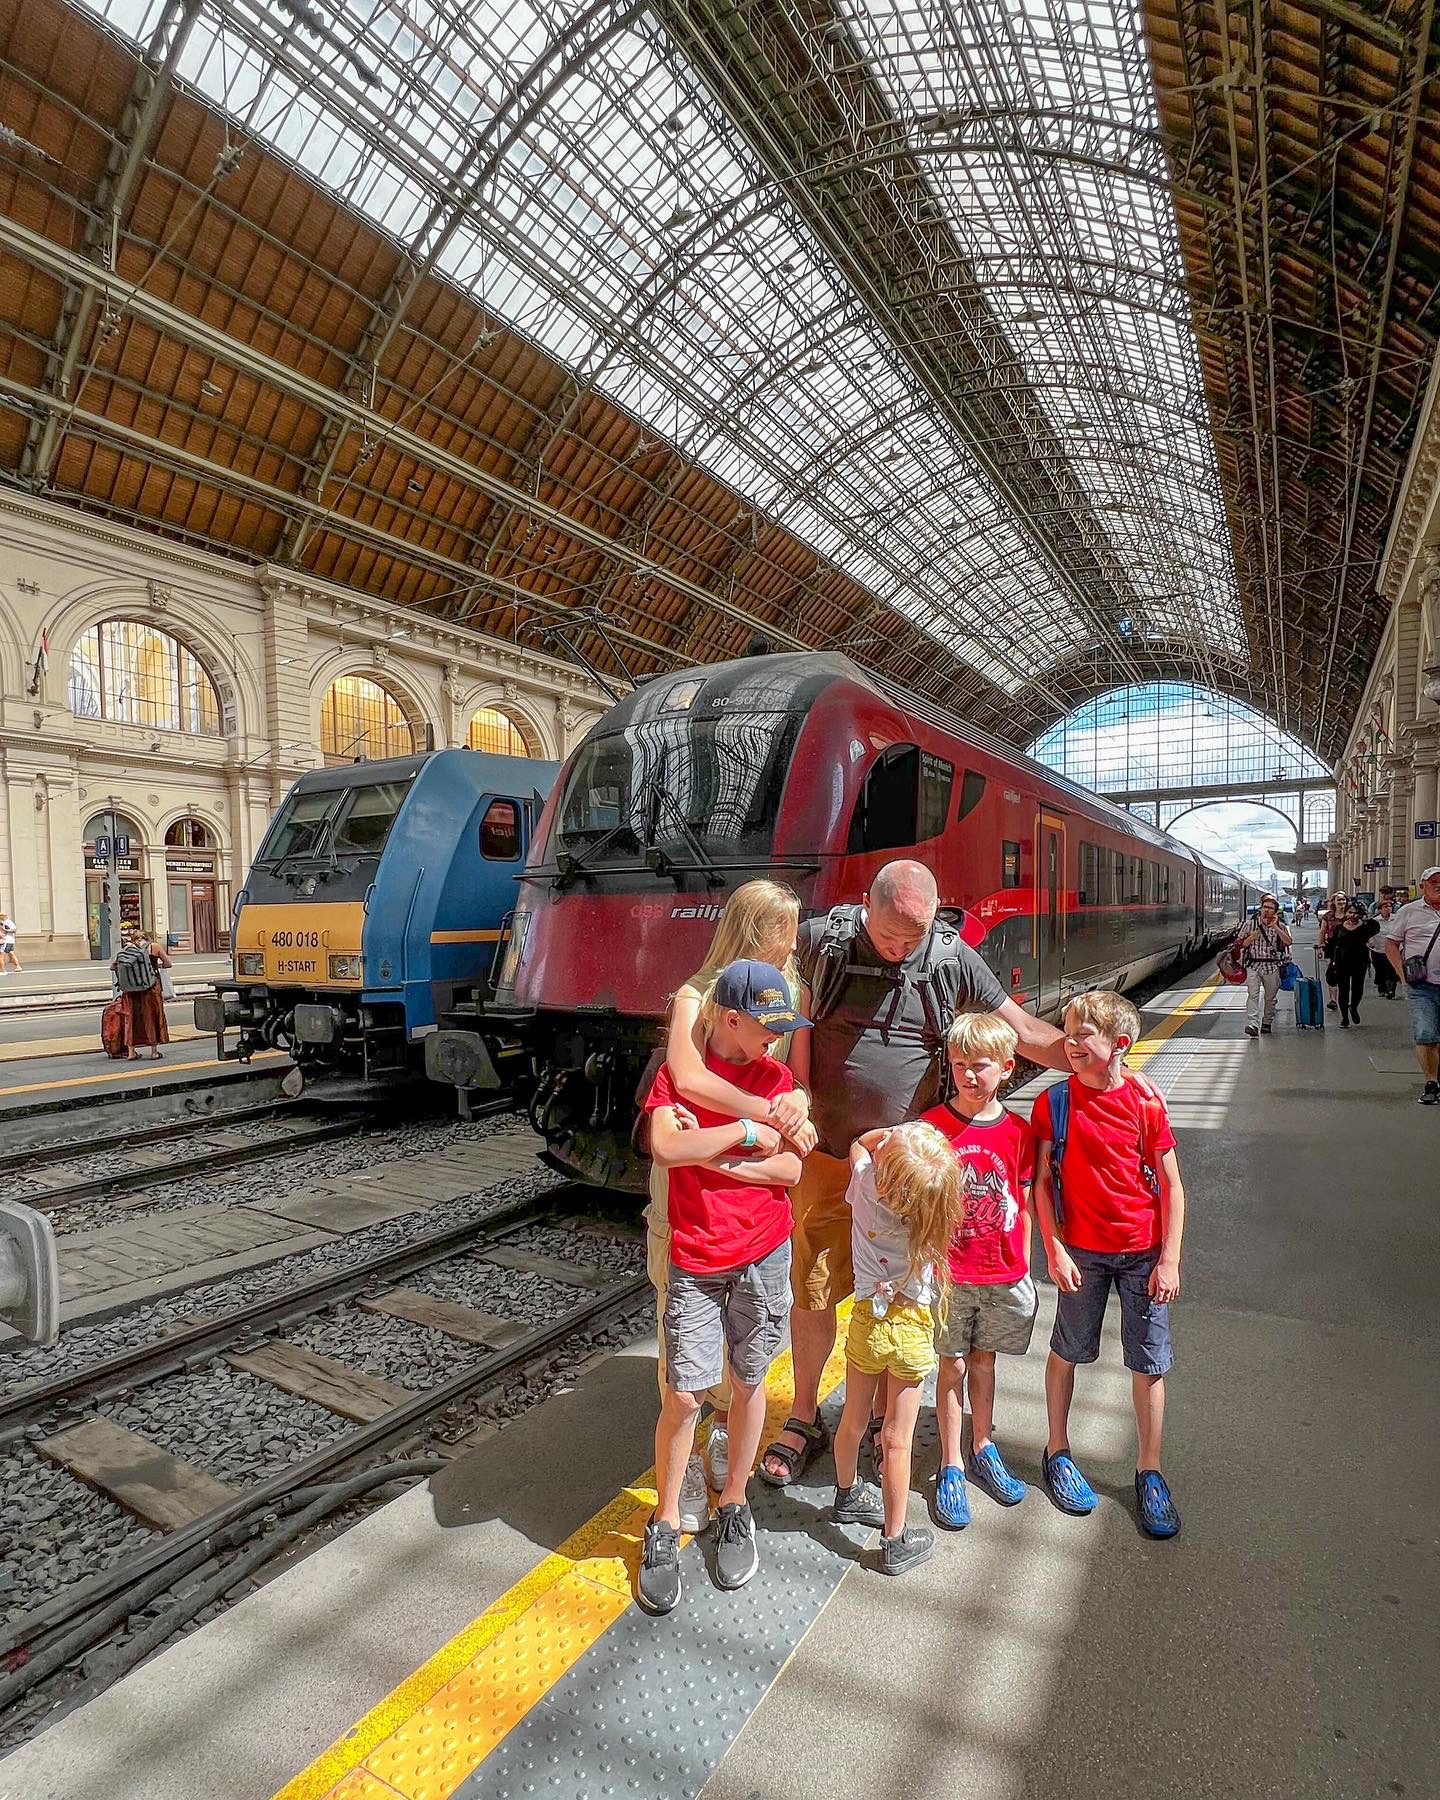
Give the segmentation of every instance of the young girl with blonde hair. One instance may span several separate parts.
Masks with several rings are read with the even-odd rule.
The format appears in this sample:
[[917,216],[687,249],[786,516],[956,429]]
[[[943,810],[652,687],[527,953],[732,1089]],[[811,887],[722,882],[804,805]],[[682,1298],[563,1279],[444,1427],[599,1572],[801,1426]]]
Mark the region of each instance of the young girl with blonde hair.
[[[949,1281],[948,1249],[965,1215],[962,1172],[948,1140],[934,1125],[916,1121],[862,1135],[851,1147],[851,1177],[846,1197],[851,1208],[856,1297],[846,1343],[846,1400],[834,1442],[836,1486],[832,1515],[837,1522],[881,1527],[880,1565],[885,1574],[900,1575],[933,1555],[934,1533],[927,1527],[906,1524],[914,1435],[924,1380],[936,1368],[935,1324],[942,1315]],[[858,1477],[860,1443],[873,1411],[883,1411],[881,1491]]]
[[[719,972],[736,960],[764,961],[783,971],[794,1002],[800,993],[794,953],[800,911],[798,898],[789,888],[768,879],[757,879],[738,887],[727,902],[702,966],[676,992],[669,1013],[665,1063],[682,1098],[735,1118],[752,1117],[770,1126],[804,1155],[814,1146],[815,1134],[809,1120],[809,1096],[800,1088],[777,1097],[761,1115],[755,1095],[730,1083],[706,1055],[711,1026],[706,1011]],[[657,1318],[662,1317],[667,1296],[670,1241],[664,1173],[652,1168],[647,1209],[647,1270],[657,1296]],[[709,1391],[713,1412],[708,1442],[710,1482],[722,1492],[728,1473],[729,1379]],[[698,1455],[691,1458],[681,1495],[681,1523],[688,1532],[702,1530],[709,1519],[705,1467]],[[663,1401],[666,1382],[662,1346],[658,1372]],[[782,1039],[774,1052],[784,1060],[788,1039]]]

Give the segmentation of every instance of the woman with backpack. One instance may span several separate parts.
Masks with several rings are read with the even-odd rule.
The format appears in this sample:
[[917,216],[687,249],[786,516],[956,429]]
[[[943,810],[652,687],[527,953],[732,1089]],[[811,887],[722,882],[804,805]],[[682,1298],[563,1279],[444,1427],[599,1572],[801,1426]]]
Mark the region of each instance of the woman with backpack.
[[138,1048],[149,1048],[152,1061],[161,1059],[160,1045],[169,1042],[159,970],[171,966],[170,959],[159,943],[149,941],[138,927],[126,924],[122,928],[122,945],[111,965],[121,1009],[122,1041],[126,1058],[136,1060]]

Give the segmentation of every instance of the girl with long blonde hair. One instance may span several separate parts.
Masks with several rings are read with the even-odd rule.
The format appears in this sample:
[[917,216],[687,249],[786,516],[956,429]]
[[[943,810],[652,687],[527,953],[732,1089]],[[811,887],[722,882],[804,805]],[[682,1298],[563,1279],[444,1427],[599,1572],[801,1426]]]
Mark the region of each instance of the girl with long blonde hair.
[[[800,909],[798,898],[788,887],[766,878],[743,883],[729,898],[708,949],[704,965],[676,991],[669,1014],[665,1061],[681,1098],[730,1119],[753,1117],[770,1126],[805,1155],[815,1143],[807,1093],[801,1088],[776,1098],[765,1115],[758,1114],[756,1094],[732,1085],[707,1055],[709,1032],[706,1009],[719,972],[737,959],[765,962],[781,970],[790,986],[792,1002],[798,999],[799,985],[794,956]],[[652,1165],[647,1210],[647,1270],[657,1296],[657,1320],[663,1315],[667,1295],[670,1252],[666,1175]],[[707,1444],[711,1485],[723,1492],[728,1471],[729,1379],[709,1391],[713,1412]],[[709,1519],[705,1465],[697,1454],[687,1469],[681,1496],[681,1528],[691,1532],[702,1530]],[[663,1340],[658,1372],[663,1401],[665,1386]],[[785,1056],[789,1041],[782,1039],[774,1054]]]
[[[836,1485],[832,1514],[837,1522],[881,1527],[881,1569],[898,1576],[932,1556],[935,1536],[927,1527],[906,1524],[914,1435],[924,1380],[936,1368],[935,1333],[937,1315],[942,1321],[949,1282],[948,1250],[965,1216],[962,1168],[946,1136],[933,1125],[918,1121],[864,1134],[851,1147],[851,1178],[846,1197],[852,1213],[855,1301],[846,1342],[846,1399],[834,1442]],[[881,1491],[858,1477],[859,1451],[872,1412],[883,1412]]]

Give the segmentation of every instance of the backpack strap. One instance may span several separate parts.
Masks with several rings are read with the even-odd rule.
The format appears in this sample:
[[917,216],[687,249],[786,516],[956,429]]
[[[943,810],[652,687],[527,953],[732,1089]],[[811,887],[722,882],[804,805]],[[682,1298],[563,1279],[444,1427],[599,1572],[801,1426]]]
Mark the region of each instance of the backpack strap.
[[1049,1157],[1049,1168],[1051,1180],[1052,1203],[1057,1225],[1063,1224],[1062,1189],[1062,1165],[1068,1134],[1070,1115],[1069,1077],[1046,1089],[1051,1120],[1051,1141]]
[[859,934],[861,908],[857,905],[837,905],[827,914],[824,930],[814,946],[802,975],[810,990],[809,1016],[813,1024],[821,1021],[834,1009],[844,984],[847,967],[849,946]]

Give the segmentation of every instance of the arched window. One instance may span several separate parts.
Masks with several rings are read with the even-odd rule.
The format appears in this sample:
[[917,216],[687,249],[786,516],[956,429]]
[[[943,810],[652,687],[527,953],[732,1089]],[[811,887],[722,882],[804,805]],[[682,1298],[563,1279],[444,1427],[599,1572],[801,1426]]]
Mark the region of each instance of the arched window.
[[142,620],[116,619],[101,622],[82,635],[71,654],[68,676],[68,700],[72,713],[81,718],[104,719],[148,728],[217,736],[223,732],[221,705],[215,686],[195,656],[175,638]]
[[321,748],[327,764],[349,763],[359,758],[376,759],[412,754],[416,748],[414,734],[400,703],[381,683],[365,675],[341,675],[329,686],[321,706]]
[[214,847],[214,840],[204,822],[187,817],[176,821],[167,829],[164,841],[167,847],[178,848],[207,849]]
[[538,752],[523,730],[511,717],[495,708],[483,707],[475,712],[471,719],[466,741],[469,748],[490,753],[529,758],[537,757]]

